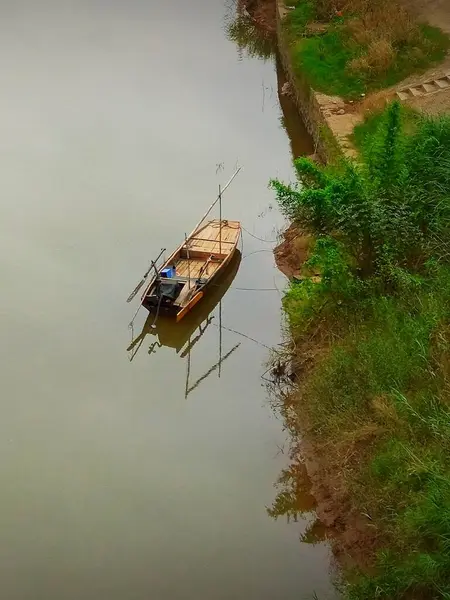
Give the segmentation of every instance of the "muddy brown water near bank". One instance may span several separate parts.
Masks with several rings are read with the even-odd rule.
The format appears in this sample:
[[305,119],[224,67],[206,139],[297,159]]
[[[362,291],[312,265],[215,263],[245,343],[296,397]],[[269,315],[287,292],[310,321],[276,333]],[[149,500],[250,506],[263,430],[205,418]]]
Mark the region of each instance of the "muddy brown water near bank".
[[282,124],[286,131],[290,142],[291,152],[293,159],[303,156],[311,156],[314,152],[314,147],[312,139],[308,133],[288,86],[288,80],[284,71],[278,54],[277,53],[275,59],[278,88],[278,93],[280,104],[282,111]]
[[[224,216],[238,219],[257,236],[272,240],[282,223],[267,185],[269,177],[292,177],[289,142],[281,126],[274,64],[238,59],[235,47],[223,35],[223,2],[68,2],[23,0],[4,9],[0,40],[3,89],[0,99],[2,212],[1,267],[6,294],[0,319],[3,327],[1,450],[0,572],[3,596],[9,600],[131,600],[224,599],[261,600],[335,597],[329,576],[330,551],[325,543],[308,544],[299,540],[315,517],[288,520],[282,512],[276,521],[266,513],[279,493],[273,484],[288,465],[286,433],[271,411],[261,379],[269,347],[280,342],[280,290],[285,281],[275,268],[270,246],[246,235],[241,265],[222,300],[223,355],[239,345],[218,370],[209,371],[219,358],[217,311],[190,353],[189,388],[200,381],[186,397],[187,356],[177,350],[185,342],[164,332],[159,346],[149,334],[131,362],[126,350],[130,343],[128,324],[134,310],[125,300],[160,247],[175,248],[186,230],[193,226],[239,161],[245,169],[224,197]],[[134,327],[138,336],[146,316],[141,314]],[[236,288],[273,288],[254,294]],[[233,332],[240,331],[265,345],[260,345]],[[195,322],[191,343],[199,332]],[[266,102],[262,111],[262,87]]]

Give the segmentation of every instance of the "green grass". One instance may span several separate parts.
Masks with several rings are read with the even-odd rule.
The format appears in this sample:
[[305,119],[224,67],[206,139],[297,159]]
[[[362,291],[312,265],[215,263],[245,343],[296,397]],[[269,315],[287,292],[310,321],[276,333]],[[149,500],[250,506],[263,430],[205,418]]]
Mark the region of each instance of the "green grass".
[[307,24],[313,21],[316,16],[316,12],[314,0],[306,0],[304,1],[299,1],[295,3],[296,5],[294,10],[290,10],[286,16],[284,22],[284,28],[290,40],[294,42],[300,37],[302,36],[305,31]]
[[318,91],[347,98],[356,98],[364,93],[389,87],[394,85],[413,73],[424,71],[431,65],[443,60],[450,46],[449,38],[440,29],[425,25],[420,25],[418,39],[413,43],[394,44],[395,57],[391,67],[382,73],[372,70],[361,72],[352,71],[348,66],[351,61],[365,54],[367,47],[359,45],[349,35],[344,19],[335,19],[329,26],[329,30],[324,34],[305,38],[305,31],[308,23],[315,20],[316,14],[314,0],[298,4],[285,18],[285,31],[290,44],[293,67],[300,76],[306,77],[311,86]]
[[291,49],[293,65],[296,72],[304,74],[313,88],[322,92],[339,95],[346,97],[355,97],[366,91],[366,84],[359,76],[348,73],[346,67],[347,63],[356,55],[343,42],[341,30],[336,27],[324,35],[316,37],[305,38],[297,42]]
[[[362,155],[367,157],[377,133],[384,124],[386,117],[384,109],[379,109],[366,114],[363,122],[355,126],[351,139],[355,147],[360,151]],[[420,119],[420,114],[412,108],[405,105],[401,105],[401,119],[402,125],[408,132],[412,132]]]
[[380,550],[373,556],[371,572],[352,572],[343,594],[349,600],[390,599],[450,599],[450,117],[431,118],[417,115],[394,102],[385,112],[372,114],[354,134],[362,153],[357,165],[350,161],[324,168],[302,158],[295,162],[300,185],[290,187],[278,181],[272,182],[282,211],[317,241],[304,268],[321,273],[321,282],[292,282],[283,303],[296,348],[295,361],[306,366],[300,374],[299,421],[308,423],[314,439],[325,446],[329,472],[339,473],[350,492],[349,500],[355,513],[369,516],[367,531],[375,532]]
[[[405,298],[376,297],[367,299],[358,305],[335,309],[333,325],[337,340],[331,350],[310,375],[301,395],[307,399],[308,416],[318,440],[326,440],[335,455],[337,468],[341,468],[352,442],[367,444],[363,462],[352,464],[349,484],[354,504],[371,517],[371,521],[384,539],[385,549],[377,555],[374,574],[354,573],[344,595],[350,600],[403,598],[407,590],[424,593],[426,598],[446,598],[444,591],[450,592],[450,404],[450,393],[443,354],[450,351],[450,269],[445,268],[433,285]],[[290,290],[284,305],[296,322],[299,313],[305,315],[305,297],[298,306],[298,292]],[[365,439],[366,430],[371,436]]]

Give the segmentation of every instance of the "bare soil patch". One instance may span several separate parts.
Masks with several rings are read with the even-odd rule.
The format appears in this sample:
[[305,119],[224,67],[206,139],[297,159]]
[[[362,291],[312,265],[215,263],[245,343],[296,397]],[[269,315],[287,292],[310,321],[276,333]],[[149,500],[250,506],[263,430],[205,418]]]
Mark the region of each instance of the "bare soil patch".
[[347,567],[357,566],[366,570],[372,566],[376,550],[381,546],[381,541],[368,516],[363,514],[354,507],[351,495],[347,487],[344,475],[345,465],[339,464],[333,451],[325,444],[318,441],[307,434],[303,438],[300,451],[306,466],[307,472],[311,482],[311,493],[316,501],[316,512],[318,520],[327,528],[327,537],[331,542],[333,554],[342,566]]
[[275,261],[278,268],[287,278],[300,277],[302,268],[308,257],[309,248],[311,241],[311,237],[303,233],[293,224],[283,233],[283,241],[275,248],[274,253]]

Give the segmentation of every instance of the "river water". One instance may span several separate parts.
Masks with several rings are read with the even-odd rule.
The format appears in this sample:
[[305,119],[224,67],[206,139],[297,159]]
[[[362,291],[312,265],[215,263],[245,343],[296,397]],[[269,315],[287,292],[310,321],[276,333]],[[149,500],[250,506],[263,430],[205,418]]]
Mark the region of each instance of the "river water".
[[[326,545],[299,542],[309,520],[270,519],[267,512],[277,493],[273,483],[287,463],[285,431],[270,409],[261,378],[269,347],[280,341],[280,293],[285,281],[273,266],[272,245],[245,234],[239,269],[221,304],[223,330],[220,349],[217,307],[206,330],[185,331],[194,346],[184,357],[169,333],[158,347],[156,336],[146,335],[137,353],[127,352],[131,333],[127,326],[137,305],[124,302],[160,247],[174,248],[198,220],[238,163],[245,168],[224,196],[223,217],[238,220],[254,235],[271,241],[282,223],[267,185],[269,177],[291,178],[290,142],[281,126],[274,64],[241,59],[223,32],[223,0],[157,2],[153,0],[19,0],[2,6],[0,45],[1,94],[0,101],[1,270],[4,293],[1,312],[2,386],[0,433],[0,595],[6,600],[159,600],[204,599],[281,600],[334,597],[328,576],[329,554]],[[136,319],[134,336],[138,336],[146,317],[142,311]],[[269,288],[257,292],[234,288]],[[225,359],[218,370],[219,352]]]

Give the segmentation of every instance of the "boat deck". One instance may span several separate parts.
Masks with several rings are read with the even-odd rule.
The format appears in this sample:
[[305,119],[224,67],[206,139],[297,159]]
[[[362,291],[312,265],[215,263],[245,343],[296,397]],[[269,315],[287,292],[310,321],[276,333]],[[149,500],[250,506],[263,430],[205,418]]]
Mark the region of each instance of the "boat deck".
[[[176,272],[177,276],[194,279],[198,278],[202,269],[205,265],[205,259],[195,259],[191,258],[190,260],[184,259],[179,259],[176,263]],[[215,272],[222,262],[219,261],[210,262],[203,271],[202,277],[207,278],[211,277]]]
[[208,257],[213,254],[219,257],[226,257],[234,250],[240,233],[240,223],[237,221],[230,221],[222,220],[222,227],[219,220],[212,220],[195,231],[188,241],[189,247],[189,251],[194,258],[198,253]]

